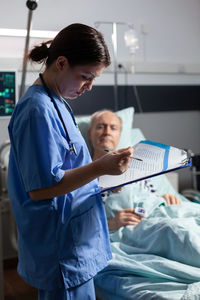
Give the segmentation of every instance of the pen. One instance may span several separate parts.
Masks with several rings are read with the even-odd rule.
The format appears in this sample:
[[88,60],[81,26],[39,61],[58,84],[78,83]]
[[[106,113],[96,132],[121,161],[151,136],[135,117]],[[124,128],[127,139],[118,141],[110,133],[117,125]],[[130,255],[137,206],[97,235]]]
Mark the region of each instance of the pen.
[[[144,161],[142,159],[134,157],[129,157],[131,158],[139,161]],[[108,149],[104,149],[105,152],[110,152],[110,150]]]

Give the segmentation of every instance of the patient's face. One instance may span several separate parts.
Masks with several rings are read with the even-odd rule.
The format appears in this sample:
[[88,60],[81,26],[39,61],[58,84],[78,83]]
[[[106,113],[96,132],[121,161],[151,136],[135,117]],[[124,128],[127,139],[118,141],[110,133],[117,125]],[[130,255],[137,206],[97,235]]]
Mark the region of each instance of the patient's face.
[[110,112],[103,112],[103,113],[96,117],[93,123],[92,127],[89,131],[89,137],[93,146],[94,151],[99,150],[109,149],[110,151],[115,150],[118,144],[120,139],[121,129],[121,122],[120,120],[114,113]]

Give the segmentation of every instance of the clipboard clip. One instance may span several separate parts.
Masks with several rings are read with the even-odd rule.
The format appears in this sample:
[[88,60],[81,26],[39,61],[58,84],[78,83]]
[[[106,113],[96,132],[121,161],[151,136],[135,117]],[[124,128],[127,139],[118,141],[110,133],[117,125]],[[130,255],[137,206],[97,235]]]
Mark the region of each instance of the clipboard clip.
[[186,158],[180,162],[182,163],[180,164],[184,165],[190,163],[191,158]]
[[187,154],[187,157],[186,158],[182,160],[180,164],[182,165],[191,164],[192,162],[192,156],[193,154],[191,150],[190,149],[186,150],[188,149],[185,149],[183,154]]

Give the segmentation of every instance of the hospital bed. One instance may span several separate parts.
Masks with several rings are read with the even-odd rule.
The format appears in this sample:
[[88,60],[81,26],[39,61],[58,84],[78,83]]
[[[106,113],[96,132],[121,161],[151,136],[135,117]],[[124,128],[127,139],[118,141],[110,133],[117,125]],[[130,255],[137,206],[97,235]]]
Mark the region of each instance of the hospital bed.
[[[200,229],[200,204],[193,204],[183,197],[179,195],[184,203],[184,209],[165,207],[157,208],[157,199],[153,198],[149,207],[149,214],[152,213],[152,220],[148,219],[146,223],[142,221],[136,232],[129,226],[116,232],[112,232],[110,236],[113,258],[106,269],[99,273],[95,280],[97,296],[99,300],[141,299],[143,300],[154,299],[168,299],[172,300],[179,299],[185,300],[200,299],[200,265],[199,261],[200,253],[200,248],[196,245],[200,245],[199,235]],[[117,112],[123,123],[122,134],[118,148],[125,147],[136,143],[145,138],[139,128],[133,128],[134,108],[128,108]],[[7,193],[6,182],[9,148],[9,143],[6,143],[2,149],[1,154],[1,174],[0,182],[1,186],[1,203],[7,203]],[[173,186],[165,175],[154,178],[154,184],[162,195],[168,192],[177,193],[177,173],[173,177]],[[91,152],[91,147],[87,133],[90,117],[85,116],[76,118],[79,128],[85,139]],[[112,209],[119,209],[127,205],[120,193],[116,196],[120,199],[111,199],[110,204],[106,206],[107,212],[112,214]],[[167,242],[165,244],[167,251],[160,254],[159,249],[154,254],[154,247],[163,243],[163,237],[165,233]],[[16,233],[14,229],[10,235],[10,242],[15,252],[16,248]],[[134,234],[137,244],[134,248],[130,243]],[[152,235],[151,244],[148,236],[153,232],[160,232],[160,235]],[[177,251],[181,252],[188,257],[184,260],[183,255],[173,253]],[[166,219],[171,225],[167,227]],[[199,298],[186,298],[195,296],[199,296]],[[141,250],[135,253],[135,248]],[[165,222],[158,222],[164,218]],[[144,244],[138,244],[142,240]],[[176,232],[176,228],[181,230]],[[140,233],[143,232],[142,239]],[[180,240],[180,244],[175,240]],[[189,247],[192,253],[188,251]],[[184,245],[186,249],[182,248]]]
[[[7,203],[7,197],[4,197],[5,188],[6,184],[6,179],[7,175],[6,172],[8,163],[7,158],[6,160],[7,155],[5,155],[5,148],[6,148],[8,144],[6,141],[0,148],[0,300],[3,300],[4,298],[3,279],[3,235],[2,222],[2,218],[3,208],[5,204],[6,201]],[[5,177],[4,175],[5,173]]]
[[[4,298],[3,283],[3,253],[2,249],[3,251],[2,246],[2,223],[1,212],[0,215],[0,299],[3,300]],[[0,204],[0,210],[1,208],[1,202]]]
[[0,147],[0,300],[4,300],[3,283],[3,260],[5,259],[17,257],[17,238],[16,227],[11,208],[9,200],[7,186],[6,182],[7,180],[8,164],[10,148],[10,141],[5,141]]
[[[200,205],[189,201],[178,192],[178,174],[170,174],[169,177],[165,175],[155,177],[151,179],[159,194],[171,193],[176,195],[182,200],[182,205],[166,206],[165,202],[161,196],[153,195],[147,197],[146,191],[142,192],[139,186],[129,185],[120,193],[116,194],[112,194],[110,199],[105,204],[106,211],[108,218],[114,217],[115,212],[125,208],[130,207],[130,198],[134,196],[134,205],[144,206],[147,212],[147,217],[139,223],[136,227],[130,226],[123,227],[116,231],[110,233],[111,248],[113,254],[113,258],[109,263],[107,267],[98,274],[95,279],[95,286],[98,299],[103,300],[120,300],[124,299],[139,300],[150,300],[154,299],[159,300],[164,299],[169,300],[191,300],[200,299],[200,234]],[[134,111],[130,108],[118,112],[122,120],[122,138],[120,141],[119,148],[134,144],[145,138],[141,130],[137,128],[133,128]],[[90,149],[91,147],[87,134],[90,117],[81,117],[77,119],[81,131]]]
[[0,150],[0,192],[1,216],[3,225],[2,228],[3,252],[3,258],[6,259],[17,257],[17,236],[15,223],[12,212],[8,195],[7,185],[6,180],[7,182],[8,166],[10,148],[10,144],[9,140],[7,140],[1,145]]

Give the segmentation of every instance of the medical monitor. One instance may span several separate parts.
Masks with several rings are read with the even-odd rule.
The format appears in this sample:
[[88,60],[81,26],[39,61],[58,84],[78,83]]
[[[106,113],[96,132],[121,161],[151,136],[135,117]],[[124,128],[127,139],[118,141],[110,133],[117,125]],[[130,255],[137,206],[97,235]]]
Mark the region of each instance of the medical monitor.
[[17,72],[15,71],[0,71],[0,118],[5,117],[9,117],[11,116],[17,101]]

